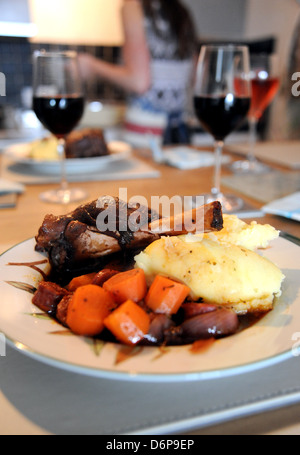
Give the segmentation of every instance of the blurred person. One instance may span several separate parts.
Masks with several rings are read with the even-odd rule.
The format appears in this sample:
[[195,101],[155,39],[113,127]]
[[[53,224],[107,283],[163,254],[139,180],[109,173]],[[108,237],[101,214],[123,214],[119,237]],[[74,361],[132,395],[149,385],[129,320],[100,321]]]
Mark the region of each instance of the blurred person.
[[185,114],[189,101],[189,91],[192,84],[198,53],[197,38],[192,18],[186,7],[178,0],[124,0],[122,10],[122,18],[124,34],[124,44],[122,50],[122,62],[118,64],[112,64],[96,58],[88,54],[80,54],[79,59],[81,71],[85,80],[96,78],[107,80],[125,91],[127,95],[127,130],[142,135],[150,131],[154,134],[159,125],[163,125],[164,133],[163,142],[167,144],[174,143],[189,143],[188,128],[185,121]]

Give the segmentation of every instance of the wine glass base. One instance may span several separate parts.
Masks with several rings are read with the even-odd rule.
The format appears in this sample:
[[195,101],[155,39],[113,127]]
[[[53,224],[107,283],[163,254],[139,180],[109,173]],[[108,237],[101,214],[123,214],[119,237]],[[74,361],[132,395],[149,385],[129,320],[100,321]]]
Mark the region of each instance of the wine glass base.
[[270,171],[270,168],[266,165],[256,160],[252,161],[246,160],[239,160],[241,161],[236,161],[231,164],[230,168],[234,173],[239,174],[249,174],[247,173],[258,174],[265,173]]
[[[244,201],[240,198],[236,196],[232,195],[226,195],[222,194],[217,197],[215,197],[210,193],[201,195],[204,199],[204,204],[207,204],[216,201],[216,200],[220,202],[222,206],[222,212],[225,213],[231,213],[236,212],[242,208],[244,204]],[[193,198],[193,202],[194,208],[196,205],[196,198],[197,197]]]
[[40,194],[40,198],[43,202],[63,204],[67,204],[73,202],[81,201],[87,197],[87,193],[83,190],[79,189],[69,189],[65,190],[60,189],[56,190],[52,190],[46,191]]

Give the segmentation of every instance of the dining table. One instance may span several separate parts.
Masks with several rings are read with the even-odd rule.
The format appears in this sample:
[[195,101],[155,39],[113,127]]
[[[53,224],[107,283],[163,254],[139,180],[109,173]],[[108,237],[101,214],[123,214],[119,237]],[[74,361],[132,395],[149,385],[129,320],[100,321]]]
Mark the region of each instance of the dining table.
[[[300,435],[300,361],[297,355],[262,367],[206,379],[197,378],[178,381],[145,381],[117,379],[86,374],[58,367],[29,354],[14,343],[7,342],[0,358],[0,435],[7,435],[120,435],[126,435],[133,438],[139,435],[178,435],[192,438],[202,435]],[[210,190],[213,174],[213,166],[183,169],[153,160],[152,154],[148,150],[133,148],[132,157],[152,171],[149,175],[137,175],[132,178],[121,177],[117,179],[90,179],[88,171],[78,182],[69,181],[70,187],[81,185],[87,192],[86,200],[64,205],[43,202],[39,196],[42,191],[56,187],[59,183],[49,181],[25,182],[23,191],[17,197],[15,206],[0,209],[1,234],[0,239],[0,250],[2,254],[24,241],[35,237],[46,214],[60,215],[69,213],[79,205],[96,199],[102,195],[118,196],[120,189],[126,189],[127,198],[142,194],[150,203],[152,196],[196,195]],[[240,188],[225,187],[226,179],[232,177],[232,172],[225,163],[222,168],[222,188],[242,197],[250,209],[245,222],[255,221],[259,223],[272,225],[299,248],[300,230],[299,221],[275,214],[259,212],[265,204],[250,193],[242,193]],[[283,174],[298,173],[273,162],[272,168]],[[225,148],[224,155],[233,160],[240,158]],[[265,178],[263,174],[258,177],[262,183]]]

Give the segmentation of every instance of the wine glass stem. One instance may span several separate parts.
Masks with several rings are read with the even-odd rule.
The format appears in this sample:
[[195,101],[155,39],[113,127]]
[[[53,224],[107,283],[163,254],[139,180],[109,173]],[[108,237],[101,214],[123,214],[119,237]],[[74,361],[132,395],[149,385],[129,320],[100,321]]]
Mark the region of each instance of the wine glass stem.
[[221,167],[222,153],[224,142],[219,140],[215,142],[215,152],[214,150],[215,158],[215,163],[214,174],[213,187],[211,190],[212,196],[216,199],[218,199],[221,195],[221,189],[220,191],[221,183]]
[[255,152],[255,148],[257,139],[257,120],[254,118],[250,118],[249,121],[249,143],[250,147],[249,152],[247,157],[249,162],[253,163],[256,162]]
[[60,181],[61,190],[65,192],[68,188],[68,184],[66,176],[65,159],[65,142],[64,138],[59,138],[57,148],[60,161],[61,169],[61,183]]

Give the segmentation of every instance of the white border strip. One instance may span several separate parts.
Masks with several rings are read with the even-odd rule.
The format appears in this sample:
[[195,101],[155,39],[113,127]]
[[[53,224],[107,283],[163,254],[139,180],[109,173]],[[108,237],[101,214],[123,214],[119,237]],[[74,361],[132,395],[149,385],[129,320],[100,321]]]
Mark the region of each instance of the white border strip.
[[0,34],[1,36],[22,37],[32,37],[36,35],[37,33],[37,27],[34,23],[12,22],[8,22],[0,21]]

